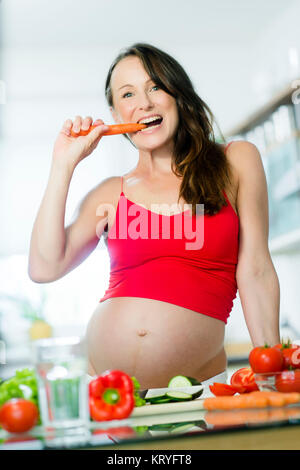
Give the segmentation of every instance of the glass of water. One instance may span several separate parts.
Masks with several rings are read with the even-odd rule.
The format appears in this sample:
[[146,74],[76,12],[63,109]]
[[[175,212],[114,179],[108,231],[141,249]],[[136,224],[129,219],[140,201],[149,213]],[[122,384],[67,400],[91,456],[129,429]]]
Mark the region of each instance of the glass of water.
[[46,430],[74,428],[86,427],[89,420],[88,397],[87,364],[87,356],[85,340],[77,336],[63,337],[48,338],[34,341],[32,345],[33,360],[37,375],[40,409],[42,424]]

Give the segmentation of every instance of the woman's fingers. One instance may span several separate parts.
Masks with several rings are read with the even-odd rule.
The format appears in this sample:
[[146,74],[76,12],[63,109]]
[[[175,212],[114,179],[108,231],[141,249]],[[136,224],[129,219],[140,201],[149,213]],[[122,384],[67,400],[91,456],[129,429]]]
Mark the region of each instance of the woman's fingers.
[[104,124],[104,121],[100,119],[96,119],[93,123],[93,125]]
[[88,130],[91,125],[93,121],[92,117],[88,116],[82,121],[82,124],[81,129],[84,130]]
[[72,131],[76,133],[79,133],[82,125],[82,117],[80,116],[76,116],[74,120],[73,127],[72,126]]
[[[109,128],[104,122],[102,119],[98,119],[93,122],[93,118],[90,116],[85,117],[84,119],[79,115],[72,121],[71,119],[67,119],[64,123],[62,127],[62,133],[68,136],[78,137],[76,136],[81,135],[87,136],[86,135],[90,134],[90,143],[96,139],[100,138],[104,132],[106,132]],[[92,125],[95,129],[90,130]]]
[[61,131],[64,134],[69,136],[72,128],[73,123],[71,119],[67,119],[63,124]]
[[108,125],[96,123],[97,124],[95,128],[89,133],[90,142],[93,142],[97,140],[98,139],[100,139],[105,132],[108,131],[109,127]]

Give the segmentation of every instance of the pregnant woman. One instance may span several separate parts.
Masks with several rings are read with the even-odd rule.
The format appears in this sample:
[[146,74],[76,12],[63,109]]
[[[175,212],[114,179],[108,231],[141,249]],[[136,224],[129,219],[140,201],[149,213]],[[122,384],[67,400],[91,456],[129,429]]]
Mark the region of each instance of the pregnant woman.
[[55,142],[48,184],[33,227],[29,259],[29,277],[36,282],[51,282],[65,275],[81,263],[96,247],[102,235],[109,252],[111,265],[109,285],[89,321],[86,332],[90,375],[100,374],[107,369],[119,369],[138,379],[142,388],[165,387],[171,377],[181,374],[202,380],[226,381],[227,362],[224,346],[225,327],[238,289],[245,319],[253,345],[272,344],[279,342],[279,283],[268,248],[268,201],[266,180],[260,155],[255,145],[241,140],[222,145],[215,140],[213,128],[213,113],[197,94],[183,67],[170,55],[151,45],[138,43],[121,52],[110,67],[106,82],[106,97],[115,123],[148,123],[145,129],[125,135],[138,151],[137,166],[123,176],[113,176],[103,180],[85,196],[70,226],[64,227],[65,208],[68,190],[75,167],[94,150],[107,130],[102,120],[98,120],[96,127],[84,136],[72,136],[88,130],[93,123],[92,117],[67,119]]

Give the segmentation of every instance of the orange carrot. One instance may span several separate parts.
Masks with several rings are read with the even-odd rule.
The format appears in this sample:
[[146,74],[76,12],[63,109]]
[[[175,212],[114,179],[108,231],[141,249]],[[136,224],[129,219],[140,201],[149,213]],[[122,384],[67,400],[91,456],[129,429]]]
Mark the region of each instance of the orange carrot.
[[[109,130],[102,134],[105,135],[111,135],[136,132],[143,129],[147,127],[147,125],[145,124],[133,123],[129,123],[125,124],[109,125]],[[91,125],[89,129],[87,130],[82,130],[78,133],[73,132],[73,130],[71,130],[71,136],[75,137],[80,136],[84,136],[88,134],[95,128],[102,124],[99,124],[95,125]]]
[[247,393],[236,396],[226,396],[207,398],[203,403],[204,408],[208,410],[224,410],[233,409],[256,408],[262,408],[270,406],[273,407],[281,407],[293,403],[300,403],[300,393],[283,393],[272,391],[255,391],[253,392]]
[[261,391],[257,392],[252,392],[254,393],[263,395],[267,397],[268,398],[269,406],[284,406],[290,404],[300,403],[300,393],[296,392],[292,392],[286,393],[287,392],[267,391]]
[[260,391],[255,393],[256,396],[264,396],[267,401],[267,406],[281,407],[285,405],[285,401],[284,394],[274,391]]
[[267,396],[250,393],[246,393],[242,395],[241,396],[242,399],[240,403],[240,408],[264,408],[268,406],[268,400]]
[[296,392],[292,392],[288,393],[284,393],[286,404],[294,404],[299,403],[300,405],[300,393]]
[[204,400],[203,405],[205,409],[210,410],[217,410],[219,409],[224,410],[228,410],[236,408],[236,399],[240,397],[238,396],[223,396],[219,397],[211,397]]

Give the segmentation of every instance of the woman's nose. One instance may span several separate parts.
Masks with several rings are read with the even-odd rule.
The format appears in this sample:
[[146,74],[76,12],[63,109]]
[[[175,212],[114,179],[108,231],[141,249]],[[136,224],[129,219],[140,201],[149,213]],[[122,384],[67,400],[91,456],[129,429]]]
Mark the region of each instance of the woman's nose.
[[146,94],[142,96],[141,96],[139,100],[139,107],[142,108],[150,108],[154,105],[153,104],[151,99],[152,98],[147,95]]

